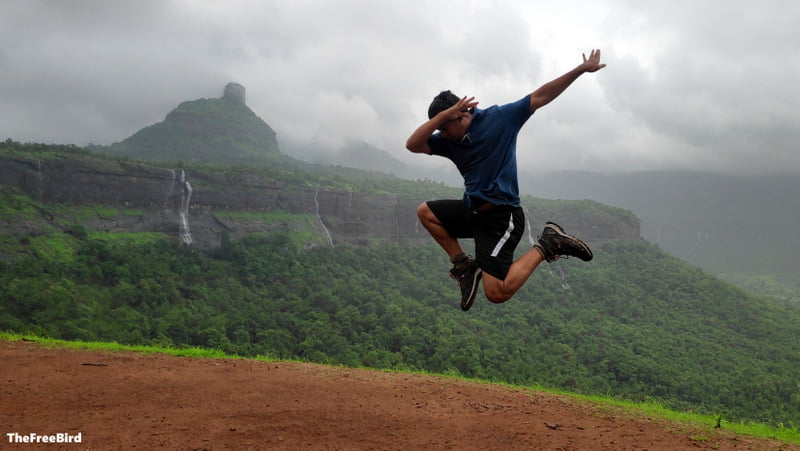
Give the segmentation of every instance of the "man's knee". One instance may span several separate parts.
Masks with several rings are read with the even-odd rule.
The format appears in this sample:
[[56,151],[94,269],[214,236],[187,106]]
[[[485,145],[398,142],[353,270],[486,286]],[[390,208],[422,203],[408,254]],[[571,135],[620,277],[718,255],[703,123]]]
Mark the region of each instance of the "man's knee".
[[494,282],[488,282],[484,276],[484,293],[487,299],[491,302],[496,303],[500,303],[504,302],[508,300],[512,297],[514,293],[510,293],[503,288],[502,281]]
[[422,202],[417,208],[417,214],[420,221],[424,223],[430,221],[433,214],[428,205],[427,202]]

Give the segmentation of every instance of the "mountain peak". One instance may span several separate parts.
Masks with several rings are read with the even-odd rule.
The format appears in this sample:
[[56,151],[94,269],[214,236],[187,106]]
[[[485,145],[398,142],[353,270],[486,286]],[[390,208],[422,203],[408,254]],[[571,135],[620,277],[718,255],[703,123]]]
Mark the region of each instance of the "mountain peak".
[[201,161],[222,164],[235,164],[265,162],[280,154],[275,131],[253,112],[246,104],[246,89],[241,84],[230,82],[225,86],[222,98],[204,98],[182,102],[168,114],[163,121],[141,129],[121,142],[111,145],[107,152],[143,160],[172,161]]
[[246,106],[246,91],[245,87],[240,84],[233,82],[231,82],[226,85],[224,89],[223,98]]

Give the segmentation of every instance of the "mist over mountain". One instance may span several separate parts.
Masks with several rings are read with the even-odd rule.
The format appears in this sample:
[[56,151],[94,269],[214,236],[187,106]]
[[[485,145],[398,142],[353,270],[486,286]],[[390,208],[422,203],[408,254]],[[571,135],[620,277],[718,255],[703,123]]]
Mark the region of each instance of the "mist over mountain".
[[738,175],[695,171],[655,171],[609,174],[561,171],[521,177],[521,191],[532,195],[555,199],[588,199],[632,210],[641,221],[641,231],[644,238],[657,244],[670,253],[728,278],[737,279],[746,276],[770,276],[790,284],[800,290],[800,239],[796,232],[800,226],[800,176],[787,174],[759,175]]
[[338,148],[329,148],[321,145],[299,144],[291,142],[281,144],[281,151],[292,157],[306,162],[325,165],[347,167],[370,171],[376,171],[394,175],[398,177],[416,180],[434,180],[455,187],[463,187],[463,180],[454,165],[450,164],[435,166],[429,165],[427,159],[432,158],[441,158],[424,155],[416,155],[416,164],[411,164],[401,161],[386,151],[363,141],[358,142],[350,142]]
[[293,157],[310,163],[335,166],[339,166],[371,171],[376,171],[399,176],[405,176],[412,172],[410,168],[387,152],[365,142],[361,141],[348,143],[341,147],[333,149],[309,144],[300,145],[296,144],[284,144],[280,150]]

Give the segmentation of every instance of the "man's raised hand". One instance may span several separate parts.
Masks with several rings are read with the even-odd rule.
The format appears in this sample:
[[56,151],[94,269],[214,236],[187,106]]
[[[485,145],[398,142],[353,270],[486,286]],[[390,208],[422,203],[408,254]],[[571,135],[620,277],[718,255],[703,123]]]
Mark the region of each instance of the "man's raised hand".
[[583,62],[582,66],[586,72],[594,72],[604,68],[607,64],[601,64],[600,61],[601,53],[599,49],[592,49],[588,58],[583,53]]
[[447,118],[448,120],[452,120],[457,119],[461,117],[471,109],[477,106],[479,102],[474,100],[474,97],[468,97],[470,98],[465,97],[461,98],[458,102],[446,110]]

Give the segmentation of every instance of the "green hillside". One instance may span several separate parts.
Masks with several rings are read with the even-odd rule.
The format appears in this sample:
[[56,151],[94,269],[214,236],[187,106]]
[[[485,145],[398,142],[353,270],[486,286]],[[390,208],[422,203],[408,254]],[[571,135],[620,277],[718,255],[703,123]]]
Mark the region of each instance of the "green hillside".
[[96,147],[95,150],[142,160],[161,161],[207,162],[228,164],[243,163],[263,163],[284,157],[279,152],[275,131],[245,104],[243,96],[234,95],[229,88],[238,86],[243,93],[244,87],[229,83],[222,98],[184,101],[170,112],[163,121],[144,128],[124,140],[109,147]]
[[[18,333],[30,332],[56,338],[212,348],[243,355],[260,355],[366,367],[424,370],[526,385],[538,384],[587,394],[605,394],[633,400],[654,399],[676,409],[795,426],[800,422],[800,360],[795,332],[800,329],[800,311],[795,307],[750,295],[640,240],[610,241],[598,246],[591,264],[570,260],[542,266],[514,299],[498,306],[479,298],[468,314],[457,308],[458,288],[447,276],[448,262],[436,245],[408,246],[374,240],[365,246],[322,246],[306,232],[279,231],[226,240],[221,247],[206,254],[180,244],[176,236],[162,233],[100,232],[89,227],[83,218],[136,216],[147,213],[99,205],[69,206],[33,199],[12,186],[2,186],[0,198],[0,330]],[[310,172],[299,166],[273,172],[290,180],[325,180],[357,190],[375,190],[390,182],[393,190],[417,190],[429,197],[452,195],[452,189],[436,184],[402,181],[359,172]],[[39,220],[45,215],[50,227],[34,234],[16,231],[15,226]],[[570,202],[569,209],[597,208],[596,204]],[[38,150],[59,153],[60,146],[46,147]],[[89,155],[68,148],[85,159]],[[558,210],[560,202],[548,201]]]

